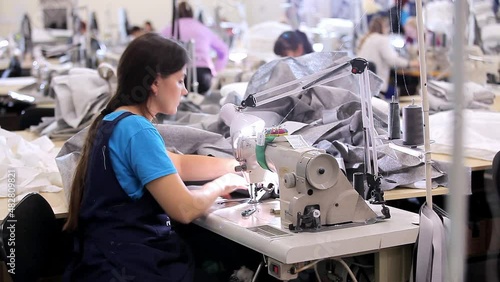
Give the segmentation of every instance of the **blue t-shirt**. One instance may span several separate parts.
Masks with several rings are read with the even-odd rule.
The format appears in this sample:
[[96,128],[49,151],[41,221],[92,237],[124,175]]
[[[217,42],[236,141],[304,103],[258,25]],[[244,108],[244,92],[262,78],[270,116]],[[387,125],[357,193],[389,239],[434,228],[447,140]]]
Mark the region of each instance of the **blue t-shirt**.
[[[132,115],[121,120],[114,129],[109,141],[109,146],[111,163],[116,175],[118,181],[128,196],[134,199],[138,199],[142,197],[146,184],[161,177],[172,174],[177,173],[176,169],[168,155],[166,149],[163,139],[151,122],[142,116],[136,115]],[[118,111],[106,115],[103,120],[111,121],[121,115],[124,111]]]

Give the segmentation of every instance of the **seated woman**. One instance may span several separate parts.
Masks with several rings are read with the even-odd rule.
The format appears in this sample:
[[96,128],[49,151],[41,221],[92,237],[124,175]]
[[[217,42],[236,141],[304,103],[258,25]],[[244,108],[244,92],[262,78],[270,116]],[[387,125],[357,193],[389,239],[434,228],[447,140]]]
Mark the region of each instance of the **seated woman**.
[[[164,140],[154,125],[155,116],[159,113],[172,115],[176,113],[181,97],[189,93],[183,84],[189,59],[185,49],[177,43],[154,33],[146,33],[131,42],[121,56],[117,71],[117,90],[100,115],[96,115],[88,131],[71,186],[71,194],[68,218],[64,228],[73,235],[74,247],[63,281],[100,282],[117,281],[125,277],[137,282],[190,281],[207,281],[207,276],[196,277],[191,250],[172,225],[171,220],[186,224],[205,214],[219,196],[227,195],[236,189],[246,188],[246,181],[241,177],[231,173],[239,163],[232,158],[219,158],[199,155],[175,154],[167,152]],[[209,181],[199,189],[189,190],[183,182]]]
[[278,38],[275,43],[274,48],[274,53],[279,56],[284,57],[288,56],[291,57],[296,57],[313,52],[312,46],[308,39],[306,34],[298,30],[293,31],[287,31],[282,33]]
[[403,68],[418,67],[418,60],[409,60],[399,56],[392,46],[388,35],[390,28],[388,19],[385,17],[375,16],[371,21],[369,27],[369,32],[361,39],[358,47],[357,56],[361,57],[374,64],[376,70],[376,74],[382,78],[384,82],[381,90],[384,94],[388,92],[388,80],[389,82],[391,68],[397,68],[395,67]]

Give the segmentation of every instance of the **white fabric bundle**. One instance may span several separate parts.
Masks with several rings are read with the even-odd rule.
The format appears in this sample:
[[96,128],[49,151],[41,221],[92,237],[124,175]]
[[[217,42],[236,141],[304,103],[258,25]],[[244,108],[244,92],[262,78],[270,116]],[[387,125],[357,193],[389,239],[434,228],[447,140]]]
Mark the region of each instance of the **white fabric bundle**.
[[[450,110],[454,108],[454,102],[453,104],[454,97],[453,84],[448,82],[431,80],[433,81],[428,81],[429,105],[430,110],[436,112]],[[473,109],[488,109],[493,104],[495,97],[495,93],[481,85],[474,82],[466,82],[464,85],[464,104],[466,108]]]
[[16,195],[20,198],[27,193],[34,192],[58,192],[62,190],[62,181],[55,160],[55,158],[59,150],[48,137],[44,136],[32,141],[28,141],[24,139],[19,135],[2,129],[0,129],[0,197],[7,197],[7,191],[8,171],[13,169],[15,171]]
[[[500,128],[500,113],[496,112],[465,110],[463,111],[464,131],[464,156],[492,161],[494,156],[500,149],[500,131],[495,129]],[[432,152],[450,154],[453,144],[453,135],[450,125],[454,124],[453,115],[453,111],[447,111],[434,114],[430,116],[430,138],[432,141],[431,148]]]

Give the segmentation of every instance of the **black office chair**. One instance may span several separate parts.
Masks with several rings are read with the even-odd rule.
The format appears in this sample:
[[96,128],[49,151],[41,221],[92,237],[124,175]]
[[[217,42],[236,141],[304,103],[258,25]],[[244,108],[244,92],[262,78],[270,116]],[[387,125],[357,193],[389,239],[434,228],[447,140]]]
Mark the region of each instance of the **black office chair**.
[[495,156],[494,157],[492,164],[492,175],[494,186],[497,190],[497,191],[500,195],[500,152],[497,152]]
[[20,119],[20,130],[23,130],[28,128],[33,125],[37,125],[42,121],[42,117],[53,117],[55,116],[55,112],[54,108],[47,108],[29,107],[21,112]]
[[1,224],[0,235],[0,254],[6,265],[13,282],[35,282],[42,278],[54,277],[62,274],[66,266],[67,256],[64,254],[69,254],[68,247],[68,241],[63,234],[61,226],[56,219],[52,209],[48,202],[39,193],[30,193],[22,199],[6,217]]

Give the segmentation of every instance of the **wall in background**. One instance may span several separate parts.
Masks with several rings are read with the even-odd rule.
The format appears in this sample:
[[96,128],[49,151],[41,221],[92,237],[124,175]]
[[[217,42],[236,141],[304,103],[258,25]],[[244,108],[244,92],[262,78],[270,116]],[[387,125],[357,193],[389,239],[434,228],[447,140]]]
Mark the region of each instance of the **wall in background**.
[[[86,6],[92,11],[96,11],[98,22],[100,26],[102,35],[115,40],[118,36],[118,8],[123,7],[126,9],[130,25],[137,25],[142,26],[145,20],[150,20],[158,31],[171,22],[172,8],[172,1],[162,0],[147,0],[143,1],[131,0],[78,0],[78,6]],[[249,26],[268,20],[283,20],[283,14],[282,1],[254,0],[191,0],[190,3],[194,6],[197,11],[203,10],[204,19],[209,23],[214,21],[215,10],[219,5],[224,18],[231,21],[239,21],[246,20]],[[34,28],[43,28],[43,16],[39,0],[0,0],[0,36],[5,37],[10,33],[19,31],[20,21],[24,13],[29,13]],[[57,2],[66,0],[51,0]]]
[[[118,8],[123,7],[126,9],[129,20],[129,24],[142,26],[145,20],[150,20],[158,28],[163,27],[171,19],[171,2],[163,0],[154,0],[140,1],[130,0],[126,1],[106,0],[78,0],[78,6],[86,6],[91,11],[95,11],[100,27],[108,36],[117,37],[118,33],[117,27],[118,23]],[[0,0],[0,36],[5,36],[12,32],[19,30],[20,20],[25,12],[29,14],[34,28],[43,28],[43,14],[39,0]]]
[[38,1],[32,0],[18,0],[14,1],[8,0],[0,0],[0,36],[6,37],[10,32],[16,31],[20,29],[20,22],[23,14],[27,12],[30,14],[36,14],[37,5],[34,4],[39,2]]

